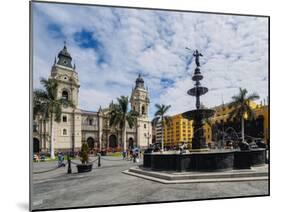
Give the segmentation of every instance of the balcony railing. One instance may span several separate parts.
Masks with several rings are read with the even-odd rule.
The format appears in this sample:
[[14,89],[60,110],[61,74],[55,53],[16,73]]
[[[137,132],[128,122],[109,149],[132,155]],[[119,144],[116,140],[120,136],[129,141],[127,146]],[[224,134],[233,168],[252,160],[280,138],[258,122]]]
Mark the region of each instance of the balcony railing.
[[82,125],[82,130],[87,131],[97,131],[98,129],[97,125]]

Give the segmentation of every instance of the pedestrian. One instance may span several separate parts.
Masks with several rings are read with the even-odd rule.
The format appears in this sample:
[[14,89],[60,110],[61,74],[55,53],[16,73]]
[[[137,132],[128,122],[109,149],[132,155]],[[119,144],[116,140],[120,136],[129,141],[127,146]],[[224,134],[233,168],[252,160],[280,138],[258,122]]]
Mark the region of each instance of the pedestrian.
[[124,150],[122,154],[123,154],[123,160],[127,159],[126,158],[126,151]]
[[66,165],[63,163],[64,159],[64,157],[62,153],[60,152],[58,152],[58,167],[61,167]]
[[133,153],[133,162],[136,163],[136,153]]
[[129,157],[129,150],[127,148],[126,153],[126,158],[128,161]]

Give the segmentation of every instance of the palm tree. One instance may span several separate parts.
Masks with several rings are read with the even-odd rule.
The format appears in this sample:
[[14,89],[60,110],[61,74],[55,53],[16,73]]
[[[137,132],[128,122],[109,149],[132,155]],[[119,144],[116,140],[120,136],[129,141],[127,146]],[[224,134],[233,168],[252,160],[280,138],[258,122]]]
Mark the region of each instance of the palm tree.
[[171,105],[166,105],[168,106],[161,104],[163,105],[157,104],[155,104],[155,106],[157,109],[154,116],[156,117],[152,120],[152,122],[155,127],[160,120],[161,126],[161,152],[165,151],[164,150],[164,140],[163,136],[164,126],[166,124],[170,124],[171,120],[172,119],[168,116],[164,116],[171,107]]
[[115,127],[119,126],[122,130],[122,134],[123,150],[124,152],[126,149],[126,131],[127,123],[130,128],[132,128],[135,124],[136,126],[136,121],[138,113],[136,111],[130,110],[129,109],[129,100],[127,96],[122,96],[118,98],[117,99],[118,104],[112,104],[111,109],[109,115],[110,116],[109,123],[110,126],[115,126]]
[[67,99],[63,98],[59,98],[57,97],[58,83],[56,79],[46,79],[42,78],[40,81],[44,88],[44,90],[42,89],[36,89],[33,94],[33,101],[34,103],[33,108],[34,114],[35,116],[39,114],[42,115],[43,119],[50,119],[50,152],[51,158],[54,158],[54,136],[53,121],[60,122],[61,118],[61,111],[62,113],[61,107],[64,105],[68,105],[73,106],[72,102]]
[[230,112],[230,119],[232,119],[236,118],[241,121],[241,128],[242,142],[244,142],[244,118],[246,115],[249,119],[253,119],[255,114],[254,113],[254,112],[250,106],[250,101],[253,101],[259,99],[259,95],[255,93],[254,93],[247,95],[248,91],[245,89],[239,88],[239,94],[235,95],[232,97],[233,101],[229,104],[229,107],[234,109]]

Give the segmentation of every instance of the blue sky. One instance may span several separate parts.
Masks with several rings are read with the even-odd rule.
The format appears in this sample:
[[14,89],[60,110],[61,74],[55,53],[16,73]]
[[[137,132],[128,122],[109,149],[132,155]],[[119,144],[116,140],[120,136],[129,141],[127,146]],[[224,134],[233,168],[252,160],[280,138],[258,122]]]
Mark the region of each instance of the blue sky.
[[257,92],[262,99],[267,98],[268,88],[268,26],[267,19],[259,17],[234,16],[149,10],[145,10],[58,4],[33,3],[34,73],[34,88],[40,88],[40,77],[48,77],[55,57],[62,48],[65,41],[75,63],[81,84],[79,96],[80,108],[88,110],[97,110],[100,106],[107,107],[110,102],[121,95],[130,96],[137,75],[141,73],[149,90],[151,100],[150,111],[151,119],[155,111],[154,103],[171,104],[170,114],[175,114],[194,109],[196,100],[185,92],[193,86],[191,78],[195,66],[191,53],[184,48],[187,46],[193,49],[199,49],[203,55],[201,59],[201,70],[204,77],[201,83],[209,88],[209,92],[201,98],[204,105],[211,107],[231,100],[231,96],[237,93],[239,87],[245,88],[250,92]]

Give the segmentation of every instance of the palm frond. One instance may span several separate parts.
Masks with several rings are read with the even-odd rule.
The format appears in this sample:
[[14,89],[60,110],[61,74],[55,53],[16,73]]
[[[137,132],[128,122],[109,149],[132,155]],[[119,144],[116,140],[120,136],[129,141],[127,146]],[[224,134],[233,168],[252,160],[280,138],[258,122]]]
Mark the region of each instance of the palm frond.
[[55,104],[53,110],[55,111],[53,111],[55,116],[55,120],[56,122],[60,122],[61,120],[61,112],[62,114],[61,105],[59,104]]
[[129,112],[131,113],[127,114],[126,119],[127,122],[130,128],[131,128],[135,125],[137,118],[138,117],[134,115],[136,114]]
[[257,93],[254,93],[250,94],[247,98],[248,100],[253,101],[259,99],[260,97]]
[[41,81],[42,85],[44,86],[46,91],[47,91],[49,98],[54,99],[58,98],[57,97],[57,92],[58,84],[57,80],[52,78],[48,79],[46,79],[42,78]]
[[247,92],[248,93],[246,89],[239,88],[239,92],[238,94],[233,96],[232,98],[233,100],[229,105],[229,107],[233,107],[233,109],[230,113],[230,115],[229,115],[231,119],[237,119],[241,120],[244,116],[246,114],[248,114],[251,119],[254,117],[254,113],[251,107],[250,106],[250,102],[259,98],[259,95],[256,93],[251,94],[247,96]]
[[61,98],[56,102],[62,106],[64,105],[68,106],[73,107],[75,106],[72,101],[64,98]]
[[171,107],[171,105],[164,106],[163,104],[164,108],[163,106],[163,114],[165,114]]
[[170,126],[172,122],[172,118],[169,116],[164,116],[163,119],[165,125]]
[[157,109],[158,110],[159,110],[163,107],[159,104],[155,104],[155,106]]
[[162,104],[163,105],[155,104],[155,106],[157,109],[157,111],[156,111],[154,116],[156,117],[157,116],[164,116],[170,108],[172,106],[170,105],[167,106]]
[[47,92],[41,89],[36,89],[35,91],[34,89],[33,96],[34,100],[39,100],[37,101],[44,100],[48,99],[48,95]]
[[120,107],[123,113],[127,113],[128,109],[128,101],[129,103],[128,98],[127,96],[122,96],[119,98],[117,98],[118,104]]

